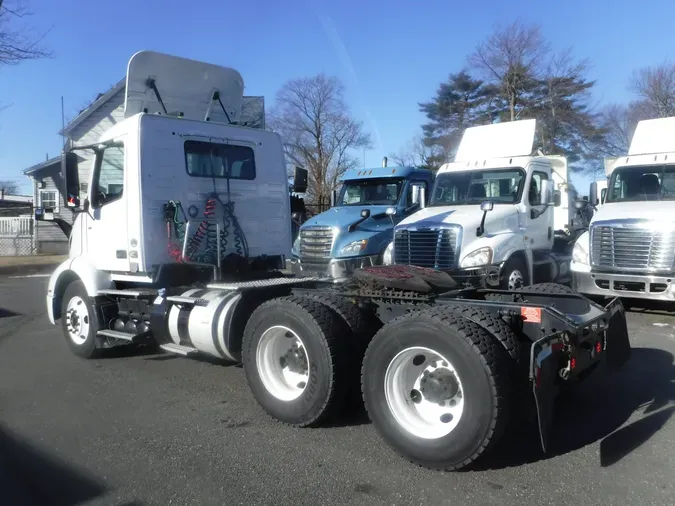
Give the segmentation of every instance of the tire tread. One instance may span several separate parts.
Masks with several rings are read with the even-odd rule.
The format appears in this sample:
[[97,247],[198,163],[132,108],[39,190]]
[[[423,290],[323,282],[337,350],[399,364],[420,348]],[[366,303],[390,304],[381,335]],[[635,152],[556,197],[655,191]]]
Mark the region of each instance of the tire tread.
[[[511,383],[512,360],[507,350],[499,340],[485,328],[475,323],[464,316],[457,313],[455,307],[438,307],[403,315],[391,321],[380,330],[373,339],[373,343],[379,335],[387,331],[388,326],[412,318],[421,318],[431,320],[440,324],[447,328],[448,334],[460,337],[468,343],[480,357],[488,373],[495,408],[490,424],[489,431],[482,444],[473,454],[462,461],[453,465],[430,466],[425,463],[413,459],[397,450],[402,456],[418,466],[443,471],[454,471],[468,466],[491,450],[499,440],[509,425],[513,394],[513,389]],[[365,367],[363,366],[361,374],[362,392],[364,391]]]
[[[286,306],[291,305],[307,313],[322,333],[333,366],[329,383],[329,393],[321,408],[315,416],[305,421],[298,423],[292,423],[277,419],[265,411],[270,418],[281,424],[294,427],[316,427],[320,425],[327,419],[333,416],[340,407],[345,396],[346,383],[344,376],[348,358],[341,340],[344,327],[339,323],[340,318],[339,314],[325,304],[311,297],[296,295],[290,295],[269,300],[258,306],[250,316],[249,321],[255,321],[258,314],[263,314],[274,306]],[[244,343],[250,339],[253,327],[247,324],[244,333]]]

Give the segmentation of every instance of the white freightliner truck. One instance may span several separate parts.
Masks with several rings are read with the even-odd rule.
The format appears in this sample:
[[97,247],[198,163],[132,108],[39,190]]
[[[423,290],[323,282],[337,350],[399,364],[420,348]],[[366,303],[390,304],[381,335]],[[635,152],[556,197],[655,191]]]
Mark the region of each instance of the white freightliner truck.
[[538,282],[570,282],[569,265],[573,242],[587,225],[581,217],[576,206],[577,192],[569,182],[566,158],[559,156],[531,155],[535,135],[536,119],[472,127],[465,131],[454,162],[445,164],[439,169],[428,206],[405,219],[396,226],[392,245],[394,263],[414,265],[444,270],[468,283],[481,283],[488,286],[512,289]]
[[[605,166],[608,182],[605,200],[594,214],[588,231],[578,238],[573,251],[573,286],[577,291],[592,296],[675,301],[675,221],[672,216],[675,211],[675,117],[639,121],[627,155],[606,160]],[[598,185],[594,181],[590,186],[589,202],[593,205],[599,204]]]
[[[236,125],[244,82],[235,70],[142,50],[131,58],[127,72],[125,117],[90,146],[74,146],[62,155],[62,174],[68,202],[76,214],[72,228],[60,223],[70,238],[70,255],[50,277],[46,301],[49,320],[60,324],[69,347],[75,354],[89,359],[117,346],[152,346],[173,354],[210,356],[241,363],[255,400],[274,418],[297,427],[315,426],[342,412],[351,395],[362,396],[375,428],[390,445],[414,462],[434,468],[460,469],[492,449],[514,417],[533,415],[538,421],[542,447],[546,448],[553,415],[553,401],[562,384],[581,379],[602,361],[619,368],[631,355],[624,314],[620,301],[601,307],[560,285],[544,284],[508,292],[460,287],[446,272],[409,266],[382,266],[359,269],[345,282],[284,276],[281,271],[291,248],[290,200],[282,141],[276,133]],[[96,153],[87,196],[80,206],[77,150],[90,149]],[[49,209],[38,209],[36,219],[53,219]]]

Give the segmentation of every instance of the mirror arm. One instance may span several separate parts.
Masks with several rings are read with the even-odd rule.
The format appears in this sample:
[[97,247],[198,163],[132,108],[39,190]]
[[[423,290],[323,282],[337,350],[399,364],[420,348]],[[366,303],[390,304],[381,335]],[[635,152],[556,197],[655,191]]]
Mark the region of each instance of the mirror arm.
[[487,211],[483,211],[481,222],[479,226],[476,231],[477,238],[483,235],[485,228],[484,230],[484,225],[486,217],[488,211],[486,210]]

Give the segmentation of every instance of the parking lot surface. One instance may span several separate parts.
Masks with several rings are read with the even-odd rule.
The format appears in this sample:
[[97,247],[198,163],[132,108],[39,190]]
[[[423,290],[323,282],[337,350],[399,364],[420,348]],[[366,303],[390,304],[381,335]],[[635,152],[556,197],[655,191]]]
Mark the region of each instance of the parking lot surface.
[[533,504],[654,505],[675,503],[675,422],[672,417],[675,398],[675,317],[666,312],[631,312],[628,317],[633,350],[631,361],[619,374],[591,376],[583,390],[559,399],[552,454],[543,456],[538,448],[535,427],[526,427],[478,469],[454,473],[433,472],[411,465],[383,444],[364,415],[354,415],[329,428],[295,429],[276,424],[261,411],[250,393],[241,368],[208,361],[163,355],[116,355],[89,361],[74,356],[67,348],[59,327],[51,327],[45,313],[46,277],[0,277],[0,504],[19,506],[25,504],[165,505],[310,504],[431,504],[512,505]]

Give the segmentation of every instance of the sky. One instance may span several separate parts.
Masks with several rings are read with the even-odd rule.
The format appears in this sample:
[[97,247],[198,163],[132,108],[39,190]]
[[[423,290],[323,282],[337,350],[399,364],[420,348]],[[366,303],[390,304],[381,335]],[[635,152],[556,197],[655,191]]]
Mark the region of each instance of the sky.
[[[279,2],[264,0],[243,2],[210,0],[117,0],[113,2],[78,0],[24,0],[35,14],[25,20],[37,34],[48,31],[43,43],[53,52],[53,57],[0,68],[0,103],[8,107],[0,112],[0,179],[20,182],[23,194],[31,194],[30,183],[22,170],[60,153],[61,96],[68,119],[123,77],[130,56],[143,48],[236,68],[244,78],[246,95],[265,95],[268,110],[278,89],[288,80],[322,72],[342,78],[351,112],[372,135],[374,147],[365,153],[365,166],[379,166],[383,157],[397,151],[420,132],[425,119],[417,105],[432,98],[439,84],[465,65],[467,56],[494,28],[519,18],[526,23],[537,23],[556,51],[571,47],[576,58],[590,58],[593,65],[588,77],[597,81],[592,102],[598,107],[611,102],[625,102],[633,97],[627,87],[632,69],[661,63],[672,55],[675,3],[671,0],[643,0],[638,3],[625,0],[570,0],[553,4],[537,0],[459,2],[419,0],[415,2],[294,0]],[[587,191],[588,179],[573,181],[583,194]]]

